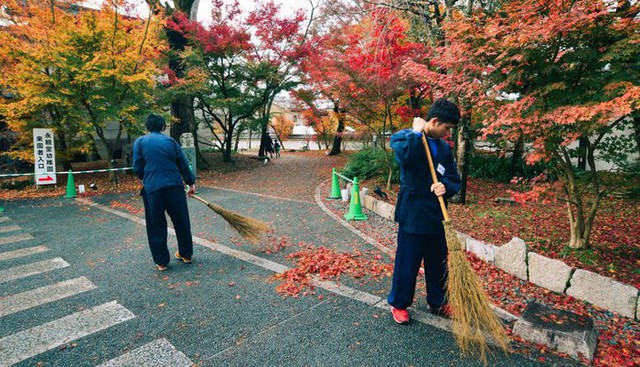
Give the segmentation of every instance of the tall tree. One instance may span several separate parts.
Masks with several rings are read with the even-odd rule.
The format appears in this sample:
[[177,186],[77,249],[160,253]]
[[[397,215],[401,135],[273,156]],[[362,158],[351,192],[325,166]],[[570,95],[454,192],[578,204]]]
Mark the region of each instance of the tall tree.
[[[334,102],[334,112],[338,117],[338,127],[330,155],[340,153],[341,134],[344,129],[344,118],[340,118],[340,114],[347,112],[376,131],[377,135],[383,137],[386,132],[394,129],[394,106],[397,100],[410,86],[399,75],[402,65],[409,59],[417,56],[421,48],[419,44],[408,41],[405,32],[409,25],[398,13],[382,8],[372,10],[357,23],[338,23],[325,34],[315,38],[314,45],[323,51],[312,54],[306,61],[305,68],[308,83],[324,98]],[[384,139],[380,140],[384,147]]]
[[[458,31],[450,33],[448,40],[452,48],[466,49],[466,54],[471,58],[464,61],[476,69],[476,85],[484,85],[486,90],[478,89],[477,100],[487,108],[484,134],[498,136],[504,141],[514,141],[522,137],[533,144],[526,160],[531,163],[544,160],[554,163],[566,200],[571,231],[569,245],[572,249],[588,247],[589,239],[600,203],[606,192],[599,177],[595,161],[606,135],[626,118],[640,110],[640,49],[637,45],[640,40],[639,5],[613,9],[603,1],[579,0],[568,2],[552,0],[530,1],[519,0],[506,3],[499,13],[479,13],[471,19],[460,18],[451,28]],[[583,139],[588,171],[585,176],[576,174],[574,157],[579,155],[578,139]],[[469,66],[459,65],[461,70],[469,71]],[[506,100],[507,94],[515,97]]]
[[[30,136],[32,127],[51,126],[54,130],[60,147],[67,150],[63,157],[67,163],[76,149],[85,150],[91,148],[95,136],[107,149],[107,157],[111,162],[121,149],[121,137],[125,134],[138,134],[142,132],[142,116],[153,107],[155,82],[158,69],[155,63],[164,47],[159,37],[160,22],[156,18],[138,19],[122,15],[123,3],[115,0],[106,2],[100,10],[95,11],[74,7],[76,3],[51,0],[45,3],[33,1],[11,1],[6,5],[9,24],[4,32],[0,32],[0,84],[8,88],[15,97],[3,105],[2,111],[12,129],[23,132],[26,137]],[[116,122],[117,130],[115,140],[105,135],[107,123]]]
[[262,95],[265,102],[258,111],[259,117],[263,122],[261,132],[261,144],[259,150],[259,155],[264,157],[268,136],[268,124],[270,120],[273,101],[278,93],[289,90],[299,84],[299,65],[301,61],[310,51],[307,44],[309,30],[314,20],[315,5],[310,1],[311,9],[308,17],[300,10],[291,16],[283,15],[280,7],[271,0],[264,3],[259,3],[256,9],[250,13],[247,19],[247,23],[251,28],[253,36],[252,48],[248,58],[259,67],[259,86],[262,90]]
[[[453,0],[432,0],[428,1],[408,0],[389,0],[385,1],[365,0],[365,2],[385,7],[396,9],[412,15],[412,28],[409,33],[414,38],[424,43],[426,50],[424,65],[429,67],[431,71],[445,76],[451,72],[443,63],[439,62],[443,52],[448,52],[447,33],[444,26],[454,15],[469,17],[478,3],[484,11],[492,11],[501,1],[481,1],[467,0],[463,1]],[[431,74],[432,80],[425,80],[424,76],[420,76],[409,72],[408,76],[414,78],[417,87],[424,91],[429,90],[431,93],[457,99],[462,111],[462,118],[456,129],[457,136],[455,150],[457,166],[462,178],[461,190],[451,201],[464,204],[466,200],[467,179],[469,168],[469,157],[472,146],[472,139],[475,133],[472,117],[474,113],[474,101],[467,100],[463,94],[458,94],[450,88],[441,88],[445,86],[451,88],[451,84],[441,84],[434,80],[439,76]],[[411,102],[421,102],[421,98],[413,98]],[[415,93],[416,97],[425,96],[425,94]]]
[[170,91],[179,95],[196,95],[196,108],[201,111],[204,123],[209,127],[225,160],[230,163],[234,132],[241,121],[253,117],[265,101],[259,86],[262,65],[250,62],[251,38],[240,16],[241,12],[237,3],[226,5],[220,0],[216,0],[214,4],[211,24],[206,26],[189,19],[184,13],[176,13],[168,23],[169,27],[183,35],[190,44],[180,56],[184,59],[185,71],[182,78],[168,70]]

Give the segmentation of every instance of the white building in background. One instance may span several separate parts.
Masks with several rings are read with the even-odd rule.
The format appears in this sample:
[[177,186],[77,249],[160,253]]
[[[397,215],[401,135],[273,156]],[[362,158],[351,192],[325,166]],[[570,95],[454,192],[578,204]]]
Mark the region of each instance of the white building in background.
[[[275,117],[279,115],[283,115],[287,119],[293,122],[294,126],[291,135],[288,139],[302,139],[311,137],[317,134],[314,128],[306,125],[302,114],[305,109],[303,105],[287,96],[279,95],[274,100],[271,110],[271,123]],[[270,133],[275,133],[270,128]]]

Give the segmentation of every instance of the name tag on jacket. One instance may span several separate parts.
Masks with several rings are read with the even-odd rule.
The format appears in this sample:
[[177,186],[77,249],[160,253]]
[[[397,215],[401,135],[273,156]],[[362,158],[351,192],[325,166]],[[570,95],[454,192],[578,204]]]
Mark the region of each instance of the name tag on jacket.
[[444,175],[445,171],[445,168],[439,163],[437,167],[437,172],[441,174],[442,175]]

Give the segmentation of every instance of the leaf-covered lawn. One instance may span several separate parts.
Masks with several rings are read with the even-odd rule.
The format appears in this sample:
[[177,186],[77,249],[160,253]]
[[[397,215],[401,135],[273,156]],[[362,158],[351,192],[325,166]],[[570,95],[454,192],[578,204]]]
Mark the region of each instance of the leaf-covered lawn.
[[[573,267],[588,270],[640,288],[640,243],[638,234],[640,233],[640,200],[605,197],[598,212],[591,237],[591,248],[583,250],[573,250],[568,247],[570,232],[566,205],[560,202],[546,204],[538,203],[529,203],[525,206],[501,201],[497,202],[496,198],[511,198],[507,190],[514,189],[513,185],[498,183],[489,180],[469,178],[467,205],[449,205],[449,211],[455,226],[458,230],[482,241],[499,245],[506,243],[514,237],[519,237],[526,241],[529,250],[554,259],[559,259]],[[399,189],[395,185],[389,193],[391,203],[395,203],[395,194]]]

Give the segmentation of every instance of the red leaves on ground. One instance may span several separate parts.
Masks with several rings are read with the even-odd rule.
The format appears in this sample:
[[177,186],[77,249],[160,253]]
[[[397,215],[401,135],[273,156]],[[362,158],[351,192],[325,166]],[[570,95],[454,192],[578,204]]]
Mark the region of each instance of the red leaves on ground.
[[354,278],[361,278],[367,275],[377,278],[391,275],[392,265],[383,263],[377,260],[364,258],[362,253],[357,250],[352,253],[342,253],[323,247],[316,248],[309,245],[304,250],[287,255],[287,259],[296,259],[297,263],[296,267],[275,276],[275,278],[284,282],[276,287],[276,291],[286,296],[298,297],[301,292],[305,295],[315,293],[312,281],[312,276],[316,275],[323,280],[339,279],[344,274],[350,275]]
[[126,211],[132,214],[138,214],[144,212],[142,208],[126,203],[114,200],[110,202],[110,207]]

